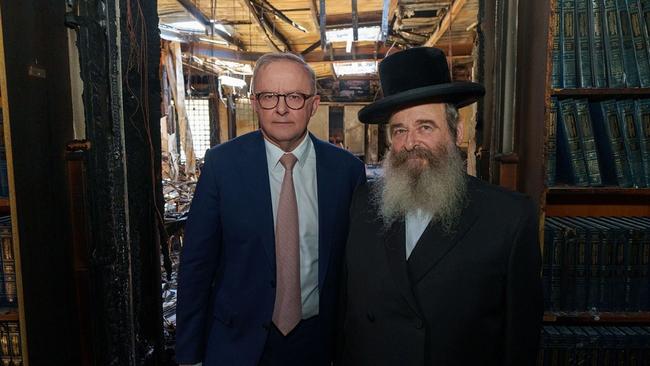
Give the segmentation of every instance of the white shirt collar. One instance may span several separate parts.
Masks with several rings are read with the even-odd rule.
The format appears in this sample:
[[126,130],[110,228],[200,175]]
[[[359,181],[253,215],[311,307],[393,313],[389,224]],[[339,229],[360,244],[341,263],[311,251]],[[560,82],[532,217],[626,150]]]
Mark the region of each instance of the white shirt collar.
[[[297,159],[297,163],[300,168],[302,168],[306,162],[309,151],[311,150],[312,144],[311,139],[308,132],[300,143],[294,150],[290,151]],[[279,159],[286,153],[282,149],[277,146],[264,138],[265,145],[267,158],[267,162],[270,169],[274,169],[280,164]]]

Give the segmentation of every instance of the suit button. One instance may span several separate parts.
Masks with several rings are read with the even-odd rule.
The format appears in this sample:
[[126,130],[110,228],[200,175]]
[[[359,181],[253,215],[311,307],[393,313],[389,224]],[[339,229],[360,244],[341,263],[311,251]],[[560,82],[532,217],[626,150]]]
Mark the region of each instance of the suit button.
[[422,329],[424,327],[424,323],[421,319],[417,319],[416,324],[416,328],[418,329]]
[[272,288],[276,288],[276,282],[275,280],[271,280],[270,283],[270,287]]
[[271,323],[267,322],[262,324],[262,328],[268,331],[270,328],[270,324]]
[[375,317],[373,313],[369,312],[367,314],[367,318],[370,322],[374,322],[375,321]]

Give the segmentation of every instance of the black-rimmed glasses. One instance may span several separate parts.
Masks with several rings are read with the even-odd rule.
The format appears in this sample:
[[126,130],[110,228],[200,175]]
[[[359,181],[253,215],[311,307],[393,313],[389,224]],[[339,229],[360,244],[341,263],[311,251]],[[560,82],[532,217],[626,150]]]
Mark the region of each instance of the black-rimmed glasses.
[[278,104],[280,96],[284,98],[284,101],[288,108],[295,110],[299,110],[303,108],[307,99],[311,98],[313,95],[296,92],[286,94],[282,94],[270,92],[262,92],[255,94],[255,98],[258,102],[261,108],[269,110],[275,108]]

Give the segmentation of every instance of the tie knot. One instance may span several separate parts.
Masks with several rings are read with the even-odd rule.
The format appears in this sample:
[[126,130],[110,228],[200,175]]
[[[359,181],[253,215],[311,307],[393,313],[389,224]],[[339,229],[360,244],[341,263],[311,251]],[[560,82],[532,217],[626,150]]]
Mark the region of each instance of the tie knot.
[[293,154],[289,153],[285,153],[280,159],[280,163],[283,165],[286,170],[292,171],[292,170],[294,166],[297,161],[297,159]]

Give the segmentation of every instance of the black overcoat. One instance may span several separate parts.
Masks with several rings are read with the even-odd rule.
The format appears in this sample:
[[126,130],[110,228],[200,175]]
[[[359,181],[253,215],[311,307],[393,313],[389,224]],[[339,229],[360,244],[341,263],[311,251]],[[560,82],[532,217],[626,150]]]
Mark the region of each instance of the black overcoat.
[[540,274],[541,261],[538,240],[538,216],[531,201],[526,197],[486,183],[472,177],[467,177],[468,187],[467,201],[459,224],[452,234],[444,234],[437,225],[429,223],[408,260],[405,254],[405,225],[403,219],[387,228],[377,216],[368,185],[359,187],[353,197],[350,232],[346,252],[341,312],[339,355],[340,364],[357,366],[406,365],[464,366],[473,365],[535,365],[543,310]]

